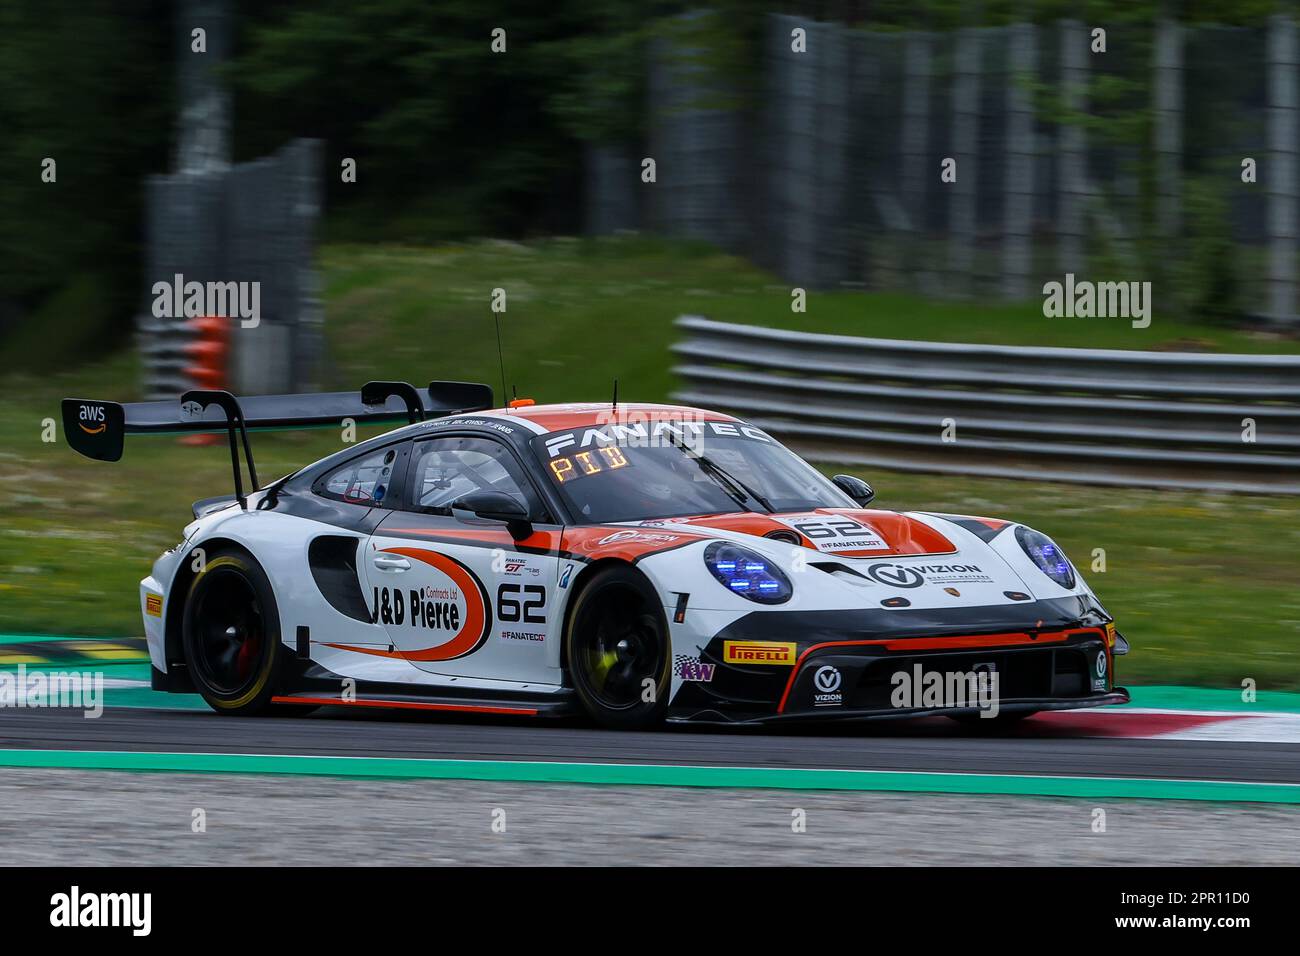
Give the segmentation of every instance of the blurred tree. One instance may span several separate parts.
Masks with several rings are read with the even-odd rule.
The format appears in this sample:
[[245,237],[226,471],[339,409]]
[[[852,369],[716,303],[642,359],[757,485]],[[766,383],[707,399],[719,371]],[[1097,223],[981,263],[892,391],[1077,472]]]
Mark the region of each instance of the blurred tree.
[[[309,3],[285,2],[259,5],[256,18],[247,18],[241,54],[230,70],[236,89],[236,152],[239,157],[259,156],[295,134],[322,137],[328,142],[331,199],[347,205],[340,228],[375,236],[430,239],[463,234],[518,234],[536,230],[569,230],[578,224],[579,138],[626,135],[637,127],[642,67],[638,49],[649,9],[610,0],[564,0],[544,6],[522,0],[503,0],[489,7],[474,0],[376,0],[361,5],[344,0]],[[338,173],[343,156],[357,159],[357,183],[343,184]],[[492,30],[505,30],[505,52],[492,51]]]
[[[84,348],[94,341],[102,348],[105,333],[125,331],[132,307],[139,302],[142,185],[146,174],[167,168],[172,122],[169,81],[172,71],[167,0],[51,0],[47,2],[0,4],[0,252],[0,335],[13,334],[20,321],[47,347],[26,352],[23,364],[41,363],[59,338]],[[38,313],[46,301],[65,310],[74,301],[80,315]],[[55,161],[56,182],[42,182],[42,163],[47,156]],[[50,301],[55,292],[75,290],[77,294]]]
[[[543,8],[526,0],[501,0],[489,6],[473,0],[278,1],[247,6],[241,54],[229,70],[236,89],[236,152],[241,159],[262,154],[292,135],[317,136],[328,141],[332,230],[352,238],[436,239],[454,235],[573,231],[579,224],[582,143],[631,143],[644,135],[646,122],[646,48],[654,37],[678,28],[671,18],[701,5],[687,0],[557,0]],[[708,34],[706,48],[719,70],[752,74],[758,68],[754,55],[766,5],[755,0],[718,0],[698,23]],[[343,183],[338,173],[343,157],[357,159],[357,183]],[[493,52],[489,41],[495,27],[506,31],[506,52]]]
[[[1149,170],[1150,109],[1149,26],[1161,14],[1193,22],[1257,24],[1278,8],[1277,0],[925,0],[719,0],[705,3],[671,0],[372,0],[236,0],[236,57],[225,70],[235,92],[234,145],[239,160],[265,155],[300,134],[326,140],[329,231],[354,238],[431,240],[475,234],[512,235],[576,230],[580,216],[583,143],[630,143],[642,138],[646,126],[645,57],[646,44],[664,30],[699,30],[708,65],[739,81],[760,76],[763,15],[773,10],[876,29],[951,30],[961,26],[1076,17],[1123,33],[1134,67],[1125,74],[1095,70],[1089,118],[1060,118],[1091,123],[1095,137],[1129,144]],[[106,333],[124,331],[141,299],[142,185],[147,174],[168,170],[175,125],[174,5],[164,0],[10,0],[0,5],[0,261],[0,338],[21,324],[47,347],[53,338],[102,344]],[[344,185],[339,174],[344,156],[357,160],[357,183]],[[58,183],[40,182],[43,158],[57,160]],[[506,52],[492,52],[492,30],[505,30]],[[703,7],[710,15],[683,20],[675,15]],[[758,83],[723,84],[744,94]]]

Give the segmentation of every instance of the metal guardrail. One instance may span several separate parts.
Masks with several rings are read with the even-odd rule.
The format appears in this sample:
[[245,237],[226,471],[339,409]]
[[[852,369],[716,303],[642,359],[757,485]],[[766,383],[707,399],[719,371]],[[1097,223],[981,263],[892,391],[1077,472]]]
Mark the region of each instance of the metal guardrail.
[[[673,347],[683,387],[672,396],[678,401],[732,412],[767,430],[814,460],[901,470],[1261,493],[1300,493],[1300,355],[1234,355],[998,346],[892,340],[797,332],[716,322],[699,316],[681,316],[675,324],[686,336]],[[1246,419],[1254,420],[1254,441],[1245,441]]]

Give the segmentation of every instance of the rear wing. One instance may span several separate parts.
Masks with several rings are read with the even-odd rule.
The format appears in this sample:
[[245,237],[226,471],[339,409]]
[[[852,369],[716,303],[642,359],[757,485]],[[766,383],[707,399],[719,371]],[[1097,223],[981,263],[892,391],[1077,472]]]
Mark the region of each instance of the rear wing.
[[62,401],[63,432],[69,445],[83,456],[102,461],[121,460],[126,435],[143,434],[228,433],[236,491],[241,506],[246,506],[238,458],[238,446],[242,445],[254,492],[259,489],[247,431],[337,426],[349,418],[355,423],[414,422],[437,416],[487,409],[493,406],[493,390],[485,384],[454,382],[432,382],[422,391],[406,382],[369,382],[358,392],[336,392],[237,397],[224,390],[191,390],[178,399],[124,404],[98,400],[69,398]]

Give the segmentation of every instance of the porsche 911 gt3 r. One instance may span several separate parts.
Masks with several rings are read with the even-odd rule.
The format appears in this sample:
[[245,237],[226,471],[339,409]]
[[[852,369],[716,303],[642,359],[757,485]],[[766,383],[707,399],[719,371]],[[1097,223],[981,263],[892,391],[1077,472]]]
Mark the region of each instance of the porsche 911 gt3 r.
[[[873,491],[857,477],[826,477],[763,431],[728,415],[695,408],[646,404],[493,405],[488,386],[438,381],[421,391],[405,383],[375,382],[360,392],[237,398],[226,392],[192,391],[177,401],[126,404],[69,398],[63,402],[64,432],[75,449],[95,459],[118,460],[126,434],[224,430],[229,436],[235,494],[200,500],[179,544],[159,558],[139,589],[155,689],[199,694],[218,712],[237,716],[334,704],[540,716],[584,712],[607,726],[644,727],[666,719],[725,722],[913,716],[932,713],[1011,720],[1037,711],[1124,703],[1129,695],[1114,683],[1114,659],[1128,649],[1113,621],[1061,550],[1041,532],[1005,519],[869,509]],[[251,453],[248,430],[400,419],[409,424],[356,444],[261,488]],[[984,697],[959,694],[967,679]],[[252,488],[244,490],[240,449]]]

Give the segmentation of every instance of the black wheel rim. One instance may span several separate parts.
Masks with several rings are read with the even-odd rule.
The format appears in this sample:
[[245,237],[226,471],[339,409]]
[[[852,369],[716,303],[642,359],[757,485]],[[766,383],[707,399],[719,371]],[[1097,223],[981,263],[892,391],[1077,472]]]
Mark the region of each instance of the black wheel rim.
[[192,621],[194,665],[205,685],[221,695],[237,695],[247,690],[256,681],[265,645],[265,626],[257,595],[245,577],[237,571],[221,568],[210,571],[195,602]]
[[609,710],[627,710],[646,704],[643,695],[647,686],[657,686],[663,663],[663,649],[657,621],[640,593],[628,587],[612,585],[590,596],[577,621],[576,663],[588,692],[600,706]]

